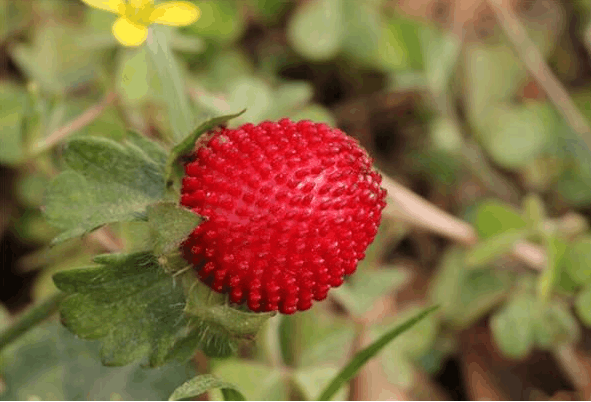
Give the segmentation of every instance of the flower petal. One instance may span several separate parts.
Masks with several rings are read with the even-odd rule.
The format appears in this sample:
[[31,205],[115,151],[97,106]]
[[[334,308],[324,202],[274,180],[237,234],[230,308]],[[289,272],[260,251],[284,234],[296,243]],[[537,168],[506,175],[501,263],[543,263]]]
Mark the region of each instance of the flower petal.
[[129,2],[134,8],[138,9],[142,9],[148,6],[153,4],[153,0],[129,0]]
[[120,15],[124,14],[125,10],[125,5],[123,0],[81,0],[86,4],[94,8],[95,8],[115,13]]
[[161,24],[173,26],[182,26],[189,25],[196,21],[200,17],[201,13],[200,9],[196,6],[186,1],[172,1],[156,6],[150,17],[150,21]]
[[139,46],[146,40],[148,33],[148,28],[145,26],[135,24],[125,17],[119,17],[112,26],[112,33],[121,44],[125,46]]

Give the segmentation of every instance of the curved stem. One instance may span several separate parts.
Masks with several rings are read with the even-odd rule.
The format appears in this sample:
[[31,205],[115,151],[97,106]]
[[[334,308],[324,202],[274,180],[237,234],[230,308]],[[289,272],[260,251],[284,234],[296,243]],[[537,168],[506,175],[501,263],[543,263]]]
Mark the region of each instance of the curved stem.
[[429,230],[468,246],[476,244],[478,240],[476,232],[471,225],[435,206],[389,177],[382,173],[382,187],[388,191],[388,196],[394,202],[386,208],[385,214],[401,220],[414,226]]
[[544,57],[529,36],[526,30],[518,18],[504,0],[487,0],[496,15],[501,27],[516,50],[529,71],[546,93],[559,112],[572,129],[578,134],[587,147],[591,150],[591,128],[585,118],[573,102],[563,84],[559,81],[546,62]]
[[33,307],[19,318],[16,323],[7,328],[0,333],[0,351],[9,344],[17,339],[33,327],[56,312],[61,301],[65,298],[66,294],[61,292],[55,294],[40,304]]
[[38,143],[31,152],[32,157],[36,156],[50,149],[54,146],[73,133],[89,124],[101,115],[106,108],[117,99],[117,94],[114,92],[109,92],[100,102],[90,108],[74,119],[52,133],[46,138]]
[[[438,234],[468,247],[474,246],[478,241],[476,230],[468,223],[454,216],[432,204],[386,175],[382,172],[382,187],[388,191],[388,196],[391,201],[384,211],[384,215],[404,222],[412,226],[421,228]],[[540,246],[523,241],[516,243],[512,251],[513,255],[529,266],[537,270],[545,269],[547,258],[546,254]]]

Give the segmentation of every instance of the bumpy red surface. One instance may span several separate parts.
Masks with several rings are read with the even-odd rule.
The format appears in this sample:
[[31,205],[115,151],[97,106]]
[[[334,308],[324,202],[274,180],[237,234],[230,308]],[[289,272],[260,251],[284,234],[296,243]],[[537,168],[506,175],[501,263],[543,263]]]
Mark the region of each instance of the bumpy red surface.
[[307,121],[293,122],[284,118],[278,122],[265,122],[258,125],[246,124],[237,129],[221,129],[208,135],[195,152],[193,161],[185,165],[186,175],[183,179],[181,204],[190,208],[205,219],[182,245],[184,257],[194,265],[201,280],[217,292],[229,293],[230,300],[235,303],[246,303],[252,311],[278,311],[287,314],[309,309],[314,301],[324,300],[330,288],[342,285],[344,276],[354,272],[366,249],[375,237],[385,203],[385,190],[380,188],[381,176],[372,169],[372,161],[356,141],[339,130]]

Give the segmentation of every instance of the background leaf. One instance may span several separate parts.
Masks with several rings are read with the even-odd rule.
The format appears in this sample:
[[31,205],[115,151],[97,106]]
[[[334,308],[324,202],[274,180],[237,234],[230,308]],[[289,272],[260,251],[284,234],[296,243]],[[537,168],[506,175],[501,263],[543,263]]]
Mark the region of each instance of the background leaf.
[[41,400],[166,400],[177,384],[196,375],[192,364],[173,364],[164,368],[154,369],[142,367],[138,363],[123,367],[105,367],[99,361],[99,342],[90,342],[80,339],[69,332],[57,322],[52,322],[33,329],[22,338],[3,352],[0,358],[0,371],[5,389],[1,396],[3,400],[25,400],[37,398]]
[[173,138],[177,141],[188,135],[195,124],[190,104],[183,85],[183,81],[178,63],[170,49],[167,38],[161,30],[152,28],[150,34],[147,40],[147,53],[156,69],[162,88],[168,111],[168,118],[173,134]]
[[588,262],[591,257],[591,238],[587,237],[584,237],[579,240],[570,246],[565,255],[565,268],[571,278],[578,284],[585,284],[591,282],[591,271]]
[[[298,369],[293,375],[293,381],[302,395],[307,400],[315,400],[315,398],[328,384],[338,373],[338,368],[331,365],[328,365],[315,366],[310,366]],[[346,400],[348,393],[348,386],[344,386],[333,396],[332,400]]]
[[357,317],[361,317],[364,313],[368,311],[377,299],[393,291],[404,284],[408,279],[408,274],[404,271],[391,267],[392,268],[382,269],[365,270],[358,275],[353,276],[345,283],[339,287],[332,290],[332,294],[344,305],[347,310]]
[[327,60],[335,56],[339,51],[345,36],[345,21],[343,13],[343,9],[344,5],[342,0],[320,0],[316,1],[303,3],[289,22],[287,36],[295,50],[308,59],[318,61]]
[[[222,361],[216,360],[213,364],[212,373],[221,378],[232,378],[236,386],[240,389],[247,400],[287,400],[287,390],[283,379],[280,373],[272,368],[259,363],[246,361],[235,359],[228,359]],[[214,390],[209,395],[215,400],[220,400],[221,392]]]
[[438,308],[438,306],[425,308],[419,313],[389,331],[373,343],[356,354],[350,362],[333,379],[320,395],[318,400],[330,400],[343,384],[353,378],[360,368],[369,360],[382,350],[381,349],[398,336],[409,329],[414,325]]
[[2,145],[0,148],[0,163],[12,165],[19,162],[24,155],[23,142],[23,120],[25,117],[27,100],[26,93],[17,87],[10,85],[4,85],[0,87],[0,141]]
[[467,252],[465,264],[467,268],[472,268],[484,265],[491,262],[495,259],[511,251],[517,242],[524,239],[528,234],[526,230],[520,229],[510,229],[504,232],[488,238],[478,244]]
[[526,222],[517,210],[510,206],[497,200],[487,200],[478,205],[474,223],[480,237],[484,239],[500,234],[510,229],[522,229],[526,227]]
[[575,308],[578,316],[581,320],[587,327],[591,327],[591,287],[587,287],[579,293],[575,302]]
[[491,325],[492,333],[497,344],[503,353],[509,357],[516,358],[521,358],[525,356],[532,350],[534,343],[534,331],[533,312],[536,308],[536,303],[533,298],[526,296],[519,296],[512,300],[500,311],[493,316],[491,320]]
[[169,400],[173,401],[195,397],[204,393],[213,388],[220,388],[224,396],[224,400],[241,401],[247,400],[234,385],[223,381],[212,375],[204,374],[195,377],[185,382],[170,395]]

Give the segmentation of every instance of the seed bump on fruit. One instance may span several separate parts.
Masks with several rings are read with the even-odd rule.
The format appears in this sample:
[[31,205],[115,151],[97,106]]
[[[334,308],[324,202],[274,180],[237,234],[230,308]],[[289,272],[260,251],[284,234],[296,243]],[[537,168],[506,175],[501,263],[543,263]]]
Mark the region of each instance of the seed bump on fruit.
[[182,245],[183,256],[195,267],[198,277],[215,291],[229,294],[232,303],[245,303],[254,312],[277,311],[286,314],[309,309],[315,301],[323,300],[331,287],[340,287],[346,275],[351,275],[377,233],[386,193],[380,186],[381,177],[372,167],[372,160],[356,141],[339,130],[320,123],[283,119],[277,122],[264,122],[258,125],[246,124],[236,129],[220,128],[200,140],[191,160],[185,167],[186,174],[182,181],[181,203],[205,218]]

